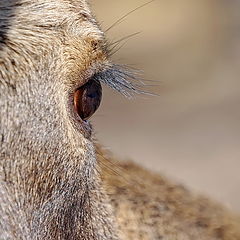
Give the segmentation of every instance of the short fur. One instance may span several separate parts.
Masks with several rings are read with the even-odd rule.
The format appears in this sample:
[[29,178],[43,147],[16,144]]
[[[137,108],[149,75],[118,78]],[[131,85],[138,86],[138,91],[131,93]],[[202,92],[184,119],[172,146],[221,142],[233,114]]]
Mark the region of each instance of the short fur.
[[[41,239],[117,239],[203,239],[208,240],[223,239],[234,240],[240,239],[239,222],[224,209],[205,199],[195,197],[181,187],[175,186],[159,176],[150,173],[130,163],[121,163],[108,160],[97,146],[98,160],[96,154],[96,147],[93,143],[91,126],[79,119],[73,108],[73,91],[89,79],[94,77],[123,93],[127,94],[132,90],[137,92],[133,85],[124,78],[129,75],[108,60],[109,53],[104,36],[93,17],[85,0],[0,0],[0,7],[0,185],[0,239],[28,240]],[[145,182],[141,181],[143,175]]]

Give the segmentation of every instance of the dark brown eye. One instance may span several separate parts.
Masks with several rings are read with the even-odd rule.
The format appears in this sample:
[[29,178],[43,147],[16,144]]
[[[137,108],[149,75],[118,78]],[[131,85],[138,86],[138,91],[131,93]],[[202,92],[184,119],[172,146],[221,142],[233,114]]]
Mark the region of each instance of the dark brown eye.
[[82,120],[86,120],[90,118],[95,112],[98,108],[100,104],[102,96],[102,88],[100,82],[96,80],[90,80],[84,85],[78,89],[76,91],[74,95],[74,105],[75,109]]

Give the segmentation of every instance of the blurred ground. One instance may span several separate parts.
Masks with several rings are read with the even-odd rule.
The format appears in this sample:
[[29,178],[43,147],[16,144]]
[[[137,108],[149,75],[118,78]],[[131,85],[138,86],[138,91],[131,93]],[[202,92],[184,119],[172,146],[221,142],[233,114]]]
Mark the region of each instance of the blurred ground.
[[[224,203],[229,207],[240,212],[240,144],[240,79],[240,15],[240,0],[181,0],[158,0],[133,13],[124,21],[107,32],[108,40],[115,41],[127,35],[140,31],[140,34],[128,40],[121,50],[112,57],[117,63],[126,63],[143,70],[145,79],[158,81],[149,83],[158,85],[153,90],[161,96],[157,97],[142,96],[130,101],[105,88],[104,97],[102,106],[93,119],[98,139],[120,158],[129,158],[147,167],[179,181],[198,192],[207,194]],[[118,1],[103,0],[92,1],[94,10],[104,30],[126,13],[144,3],[144,0],[124,0]]]

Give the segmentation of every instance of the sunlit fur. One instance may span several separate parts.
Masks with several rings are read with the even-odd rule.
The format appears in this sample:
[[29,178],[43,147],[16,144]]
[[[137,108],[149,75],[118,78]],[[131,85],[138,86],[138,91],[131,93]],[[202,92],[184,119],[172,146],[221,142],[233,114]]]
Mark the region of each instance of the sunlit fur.
[[93,143],[91,125],[82,121],[77,117],[73,107],[73,92],[90,79],[95,78],[126,95],[139,91],[125,78],[132,76],[129,72],[114,64],[108,58],[109,52],[103,33],[99,28],[89,9],[87,2],[83,0],[0,0],[0,179],[0,239],[21,239],[25,240],[44,239],[99,239],[103,240],[116,239],[179,239],[196,239],[213,240],[217,239],[236,240],[240,238],[238,221],[222,208],[202,198],[195,197],[183,188],[172,184],[159,176],[148,172],[133,164],[116,162],[107,156],[101,149]]

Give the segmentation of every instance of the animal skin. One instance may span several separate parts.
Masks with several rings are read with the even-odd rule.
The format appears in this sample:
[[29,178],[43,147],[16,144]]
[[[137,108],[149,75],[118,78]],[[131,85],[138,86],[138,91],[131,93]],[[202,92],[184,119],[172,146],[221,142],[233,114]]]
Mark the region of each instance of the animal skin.
[[[53,240],[66,239],[133,240],[236,240],[240,239],[240,220],[222,207],[203,197],[196,196],[183,188],[130,162],[121,162],[113,158],[94,142],[92,134],[92,127],[88,120],[81,119],[77,111],[86,111],[85,105],[96,108],[98,103],[94,105],[94,98],[100,97],[100,91],[95,95],[92,102],[83,99],[82,86],[92,81],[96,83],[102,82],[125,94],[136,90],[126,78],[131,74],[109,60],[110,52],[104,34],[100,29],[89,8],[87,1],[83,0],[0,0],[0,175],[0,240]],[[80,95],[76,95],[76,89],[80,89]],[[92,90],[99,86],[91,85]],[[89,115],[82,114],[82,119]]]

